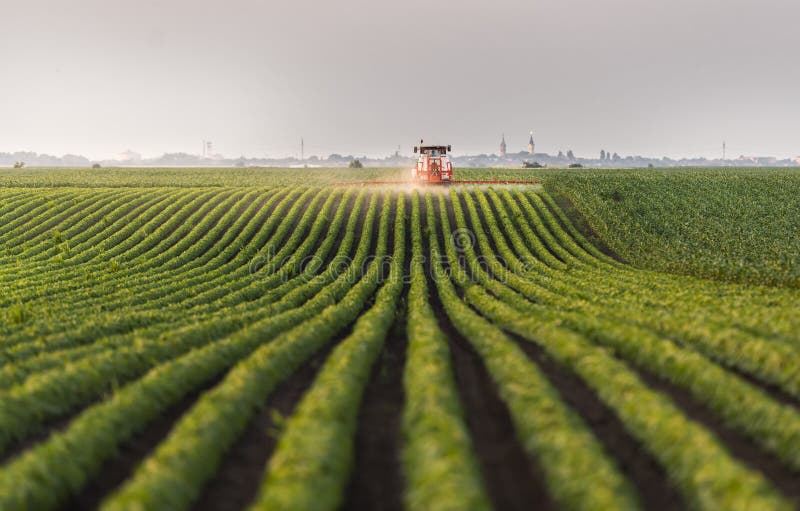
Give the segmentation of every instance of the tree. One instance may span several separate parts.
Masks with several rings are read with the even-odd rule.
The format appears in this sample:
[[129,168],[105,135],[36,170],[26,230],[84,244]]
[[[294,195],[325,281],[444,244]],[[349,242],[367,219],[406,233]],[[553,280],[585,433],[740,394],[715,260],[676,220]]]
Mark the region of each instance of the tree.
[[17,169],[21,169],[25,166],[25,162],[21,161],[16,161],[13,168]]
[[564,159],[564,154],[560,149],[557,156],[558,159]]
[[348,167],[358,169],[363,168],[363,164],[361,163],[359,159],[354,159],[349,163]]
[[605,160],[606,156],[606,154],[605,150],[601,149],[600,156],[600,160]]
[[567,158],[570,160],[574,160],[575,158],[575,157],[572,150],[570,148],[567,153]]
[[97,169],[101,168],[101,165],[98,163],[91,164],[93,169]]

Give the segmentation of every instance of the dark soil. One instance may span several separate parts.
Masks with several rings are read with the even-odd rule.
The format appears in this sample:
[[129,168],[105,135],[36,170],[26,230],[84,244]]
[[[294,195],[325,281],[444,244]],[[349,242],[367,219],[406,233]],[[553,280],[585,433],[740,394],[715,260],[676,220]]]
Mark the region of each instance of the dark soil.
[[[627,432],[618,417],[600,401],[596,395],[584,382],[548,357],[541,348],[530,342],[517,338],[519,345],[528,356],[541,369],[563,398],[584,420],[609,454],[615,458],[621,471],[633,484],[639,493],[641,502],[646,509],[682,509],[686,507],[681,496],[668,480],[665,472],[658,464],[655,459],[646,452],[638,441]],[[451,223],[455,220],[450,206],[448,212]],[[490,245],[496,250],[493,239],[489,238]],[[468,218],[468,228],[474,228]],[[454,348],[454,358],[458,353]],[[486,232],[486,225],[481,226]]]
[[556,509],[546,489],[541,469],[532,462],[517,439],[508,408],[500,398],[496,387],[482,361],[466,340],[452,333],[451,328],[444,328],[449,338],[456,383],[466,417],[466,421],[480,465],[488,495],[495,509],[510,510],[526,510],[534,507],[539,510]]
[[670,383],[645,372],[639,372],[640,378],[652,388],[669,396],[676,405],[691,419],[699,423],[715,434],[733,456],[752,468],[760,472],[777,488],[787,496],[800,502],[800,474],[791,470],[775,457],[766,453],[750,439],[730,428],[709,409],[693,398],[690,393],[677,387]]
[[220,381],[220,376],[199,390],[194,392],[161,414],[142,431],[131,439],[123,444],[114,458],[107,461],[97,475],[91,478],[82,491],[66,502],[62,509],[80,511],[92,509],[97,509],[102,500],[121,485],[134,471],[139,464],[148,457],[163,440],[167,437],[173,426],[185,412],[189,410],[201,395],[205,391]]
[[[271,394],[264,406],[249,423],[245,431],[227,453],[214,477],[204,488],[193,509],[220,511],[244,509],[256,498],[269,460],[278,442],[280,425],[275,422],[290,416],[305,393],[310,387],[324,362],[340,340],[348,336],[353,329],[348,328],[296,371]],[[357,245],[366,219],[368,196],[360,214],[354,242],[354,250]],[[378,215],[375,220],[375,237],[377,239]],[[346,231],[343,225],[339,241]],[[378,206],[382,205],[382,200],[378,200]]]
[[67,416],[55,419],[49,422],[19,441],[11,443],[0,456],[0,467],[10,462],[15,458],[24,452],[37,446],[36,445],[45,441],[53,434],[64,430],[68,427],[70,422],[75,418],[76,414],[81,412],[74,412]]
[[800,410],[800,399],[788,393],[776,385],[762,381],[757,376],[747,373],[720,360],[709,359],[722,366],[727,370],[735,374],[763,392],[776,401],[781,404],[793,407]]
[[537,345],[519,337],[513,336],[518,341],[518,345],[543,372],[548,379],[556,388],[564,401],[579,414],[603,446],[607,454],[613,457],[624,476],[636,487],[643,508],[649,510],[667,510],[686,509],[686,504],[680,494],[668,479],[667,474],[654,458],[646,451],[639,441],[629,434],[620,420],[581,379],[553,360]]
[[256,497],[262,481],[266,466],[278,442],[281,425],[275,421],[290,417],[295,408],[312,384],[319,370],[337,343],[331,342],[293,373],[273,391],[263,406],[250,421],[245,431],[228,451],[212,480],[207,483],[192,509],[207,511],[238,511],[247,507]]
[[[385,511],[402,509],[403,483],[401,461],[401,431],[404,397],[402,379],[405,362],[406,340],[405,333],[393,328],[385,343],[384,349],[372,372],[359,410],[357,430],[354,445],[354,463],[352,475],[345,493],[343,510],[380,510]],[[397,321],[404,321],[401,316]]]
[[[627,433],[618,418],[597,399],[596,395],[578,379],[568,373],[558,375],[558,366],[552,362],[546,363],[546,357],[532,343],[521,341],[521,346],[539,365],[554,384],[567,402],[580,413],[609,453],[617,459],[623,472],[637,487],[646,509],[672,509],[686,506],[680,495],[671,487],[663,470],[652,457],[647,454],[639,442]],[[800,485],[796,484],[798,474],[788,469],[778,460],[762,451],[755,443],[729,428],[709,410],[696,402],[689,394],[649,375],[642,376],[652,386],[668,394],[693,419],[699,422],[715,433],[737,458],[762,473],[787,495],[794,498],[800,497]],[[747,380],[756,385],[782,403],[797,406],[797,400],[786,395],[775,388],[745,376]],[[578,214],[573,205],[564,197],[559,197],[558,204],[568,213]],[[607,254],[621,262],[625,262],[601,243],[599,247]],[[570,217],[578,226],[586,221]],[[588,238],[593,240],[597,236],[590,232]]]
[[[435,282],[429,281],[431,303],[441,328],[449,338],[455,378],[465,418],[489,498],[496,509],[503,510],[556,507],[548,494],[541,467],[518,440],[510,413],[479,354],[457,330],[447,316],[437,294]],[[401,457],[402,448],[403,374],[406,361],[405,288],[394,326],[373,369],[360,406],[354,446],[353,471],[345,493],[342,509],[402,510],[404,486]],[[282,418],[291,415],[337,342],[351,333],[349,327],[277,387],[223,459],[215,477],[208,482],[193,509],[200,510],[230,510],[246,508],[257,495],[269,460],[277,444]],[[581,379],[551,359],[540,346],[512,335],[531,361],[540,368],[564,401],[580,416],[637,491],[644,510],[686,509],[686,502],[670,482],[664,470],[635,437],[629,433],[615,413]],[[735,431],[688,392],[641,370],[638,374],[648,386],[668,396],[687,416],[714,433],[737,460],[761,473],[785,495],[800,501],[799,474],[742,434]],[[176,404],[121,447],[118,455],[108,461],[84,489],[65,504],[64,509],[92,509],[123,483],[167,435],[176,422],[192,406],[210,384]],[[67,428],[74,415],[47,424],[41,431],[10,447],[0,459],[0,465],[45,440],[50,434]],[[603,244],[567,198],[553,194],[558,204],[582,232],[609,256],[623,261]],[[800,409],[800,400],[748,375],[736,373],[780,402]],[[491,248],[495,248],[482,216],[475,226],[461,198],[468,227],[485,230]],[[357,246],[365,220],[370,195],[366,196],[359,218],[353,248]],[[444,196],[452,230],[457,228],[449,196]],[[424,193],[420,200],[422,226],[427,227]],[[372,246],[376,243],[381,211],[376,212]],[[339,243],[345,235],[346,218],[336,238]],[[439,232],[440,243],[449,242],[450,233]],[[426,256],[430,256],[427,235],[423,235]],[[411,254],[407,238],[406,274]],[[434,213],[439,216],[438,197],[434,197]],[[430,261],[426,261],[426,275],[432,275]],[[331,260],[338,246],[334,246],[326,260]],[[410,218],[410,197],[406,197],[407,212]],[[337,207],[352,207],[352,200]],[[394,246],[390,229],[389,250]],[[321,235],[313,250],[323,241]]]
[[[494,508],[499,510],[556,509],[546,489],[540,467],[530,458],[517,438],[508,408],[501,399],[495,384],[478,354],[455,328],[447,316],[436,290],[436,282],[428,282],[431,290],[430,302],[439,322],[439,326],[449,339],[455,379],[467,425],[478,460],[488,495]],[[440,229],[438,233],[440,247],[447,241]],[[453,215],[449,197],[445,197],[448,214]],[[425,225],[427,215],[423,201],[421,219]],[[424,237],[425,253],[430,254],[427,237]],[[435,215],[439,213],[435,198],[434,203]],[[426,268],[426,274],[432,275],[431,268]]]
[[[403,481],[401,459],[402,427],[402,414],[404,402],[403,372],[405,367],[407,342],[405,327],[405,298],[402,298],[393,328],[389,331],[381,354],[372,370],[359,411],[354,448],[354,463],[350,481],[346,490],[342,510],[371,510],[390,511],[403,509]],[[406,243],[405,270],[407,274],[410,261],[410,244]],[[394,242],[390,241],[388,250],[393,251]],[[407,285],[401,296],[406,297]],[[408,211],[411,203],[407,201],[406,206]],[[392,226],[395,219],[392,214]]]

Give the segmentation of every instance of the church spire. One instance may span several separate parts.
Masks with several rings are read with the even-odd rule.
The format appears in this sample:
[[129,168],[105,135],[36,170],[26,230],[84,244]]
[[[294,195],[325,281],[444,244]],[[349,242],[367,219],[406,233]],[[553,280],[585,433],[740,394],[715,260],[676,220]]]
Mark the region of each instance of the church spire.
[[533,155],[535,151],[535,144],[534,142],[532,130],[530,132],[530,136],[528,146],[527,148],[530,155]]
[[500,148],[500,156],[505,158],[506,154],[506,143],[504,137],[504,132],[501,139]]

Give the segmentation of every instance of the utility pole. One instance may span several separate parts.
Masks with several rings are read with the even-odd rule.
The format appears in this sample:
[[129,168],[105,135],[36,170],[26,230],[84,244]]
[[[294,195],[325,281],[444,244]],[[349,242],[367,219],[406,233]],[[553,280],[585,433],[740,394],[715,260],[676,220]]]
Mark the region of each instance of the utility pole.
[[301,158],[300,156],[301,162],[304,161],[304,141],[302,137],[301,138],[300,150]]
[[722,160],[725,161],[726,157],[726,143],[727,142],[723,141],[722,146]]

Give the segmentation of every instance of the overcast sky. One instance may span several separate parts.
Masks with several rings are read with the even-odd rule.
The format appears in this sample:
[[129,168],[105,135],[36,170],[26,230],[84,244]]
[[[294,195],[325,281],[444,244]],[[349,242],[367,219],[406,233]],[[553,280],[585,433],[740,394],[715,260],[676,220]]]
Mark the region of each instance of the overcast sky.
[[596,156],[601,148],[625,154],[719,157],[725,139],[731,156],[742,154],[800,155],[800,2],[794,0],[496,0],[492,1],[256,0],[0,0],[0,151],[29,150],[54,154],[79,153],[94,158],[111,157],[129,148],[149,156],[175,151],[199,153],[204,139],[226,156],[282,156],[297,153],[301,135],[305,139],[306,155],[337,153],[384,155],[400,147],[407,153],[418,138],[452,144],[456,154],[496,152],[502,132],[511,151],[523,149],[532,128],[539,152],[573,149],[578,156]]

